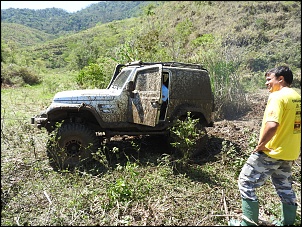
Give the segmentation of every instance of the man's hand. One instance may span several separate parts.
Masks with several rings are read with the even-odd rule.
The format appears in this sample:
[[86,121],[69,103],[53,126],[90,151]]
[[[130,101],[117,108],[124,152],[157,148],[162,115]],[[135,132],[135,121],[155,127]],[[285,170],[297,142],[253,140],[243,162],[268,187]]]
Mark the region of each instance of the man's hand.
[[273,137],[275,134],[279,125],[279,123],[271,121],[267,122],[266,122],[264,130],[262,134],[262,136],[259,140],[258,144],[253,151],[254,154],[254,152],[265,151],[269,151],[270,149],[265,146]]

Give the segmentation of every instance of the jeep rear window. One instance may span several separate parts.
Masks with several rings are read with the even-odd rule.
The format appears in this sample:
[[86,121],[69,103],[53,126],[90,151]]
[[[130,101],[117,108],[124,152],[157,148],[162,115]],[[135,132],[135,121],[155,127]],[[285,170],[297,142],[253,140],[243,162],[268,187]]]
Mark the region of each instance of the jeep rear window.
[[112,84],[110,88],[118,89],[123,87],[129,76],[132,71],[133,70],[122,70],[117,76],[113,83]]

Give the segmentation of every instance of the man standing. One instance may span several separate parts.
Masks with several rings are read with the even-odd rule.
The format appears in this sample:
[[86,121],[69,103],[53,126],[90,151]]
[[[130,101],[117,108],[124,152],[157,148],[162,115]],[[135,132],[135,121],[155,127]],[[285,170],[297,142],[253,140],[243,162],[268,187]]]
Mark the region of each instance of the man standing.
[[270,70],[265,74],[266,80],[266,85],[270,93],[264,114],[258,143],[254,150],[243,167],[239,176],[238,183],[240,193],[242,200],[242,204],[243,220],[240,222],[236,220],[231,220],[228,225],[240,225],[244,226],[255,225],[258,223],[259,208],[258,199],[255,193],[255,189],[261,187],[269,177],[270,177],[277,193],[281,201],[282,216],[280,225],[293,225],[295,221],[297,207],[295,191],[293,191],[291,178],[292,174],[291,168],[294,160],[299,157],[301,148],[301,95],[297,93],[294,89],[290,88],[293,80],[293,72],[286,66],[280,66]]

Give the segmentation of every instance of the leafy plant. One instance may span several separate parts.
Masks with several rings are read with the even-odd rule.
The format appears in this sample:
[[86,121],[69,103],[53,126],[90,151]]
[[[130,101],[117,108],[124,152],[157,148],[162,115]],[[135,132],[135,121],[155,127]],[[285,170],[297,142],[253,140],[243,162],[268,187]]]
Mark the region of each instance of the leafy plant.
[[104,71],[104,67],[100,64],[91,63],[89,66],[84,67],[79,73],[76,79],[77,83],[84,88],[94,88],[105,89],[108,84],[110,80],[110,78],[108,74]]
[[171,136],[173,142],[171,142],[172,147],[174,147],[180,152],[182,157],[178,160],[178,162],[184,165],[188,164],[188,162],[192,156],[195,149],[196,141],[202,136],[204,132],[201,132],[196,126],[198,125],[199,119],[195,119],[191,117],[191,113],[189,111],[185,120],[182,120],[178,119],[176,123],[173,127],[170,128]]
[[128,161],[124,167],[119,164],[117,166],[117,171],[123,172],[123,176],[118,178],[115,182],[110,184],[107,189],[107,194],[109,201],[107,205],[104,205],[109,209],[116,205],[120,203],[132,203],[136,201],[140,200],[148,196],[149,192],[152,187],[150,183],[144,178],[139,176],[139,167],[137,163],[132,163]]

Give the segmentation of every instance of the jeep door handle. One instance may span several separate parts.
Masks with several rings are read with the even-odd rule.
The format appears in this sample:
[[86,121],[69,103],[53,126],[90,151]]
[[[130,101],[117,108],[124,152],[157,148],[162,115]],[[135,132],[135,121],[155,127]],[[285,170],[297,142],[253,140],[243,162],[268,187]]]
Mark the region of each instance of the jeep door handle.
[[160,108],[160,104],[158,100],[154,101],[151,101],[151,104],[153,108],[155,108],[159,109]]

